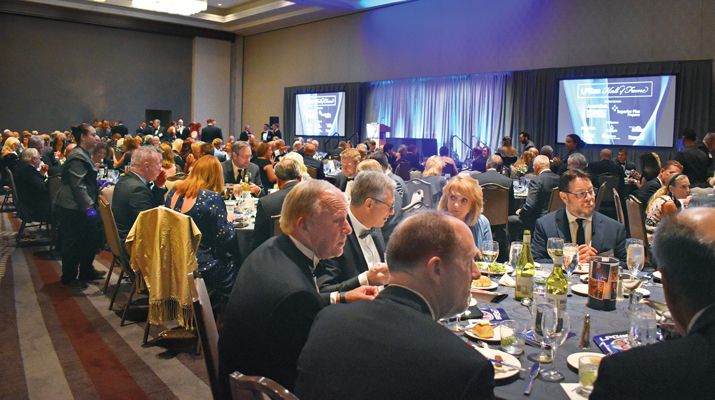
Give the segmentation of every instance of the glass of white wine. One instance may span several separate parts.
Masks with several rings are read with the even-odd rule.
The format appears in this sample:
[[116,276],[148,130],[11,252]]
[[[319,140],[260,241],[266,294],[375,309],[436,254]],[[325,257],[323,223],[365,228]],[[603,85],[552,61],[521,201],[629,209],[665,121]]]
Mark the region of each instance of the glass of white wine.
[[644,261],[644,248],[643,241],[639,239],[627,239],[627,265],[630,272],[634,279],[638,279],[638,274],[643,267]]
[[549,238],[547,244],[547,250],[549,255],[552,259],[553,260],[555,256],[555,251],[558,250],[563,250],[564,248],[564,240],[561,238]]
[[499,253],[499,243],[495,241],[483,241],[481,246],[482,258],[489,263],[487,267],[489,275],[492,276],[492,263],[496,261]]

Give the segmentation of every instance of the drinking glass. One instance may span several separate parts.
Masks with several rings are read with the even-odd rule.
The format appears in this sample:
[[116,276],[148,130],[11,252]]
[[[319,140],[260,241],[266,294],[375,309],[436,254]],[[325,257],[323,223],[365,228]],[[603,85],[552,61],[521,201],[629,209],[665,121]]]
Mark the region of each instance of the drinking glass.
[[510,248],[509,259],[510,264],[514,270],[516,270],[516,266],[519,256],[521,253],[523,246],[523,242],[519,241],[513,241],[515,242],[511,242]]
[[598,370],[602,357],[583,356],[579,358],[578,368],[579,376],[579,387],[578,392],[586,397],[592,392],[594,383],[598,374]]
[[629,270],[634,278],[634,279],[638,279],[638,274],[643,267],[644,259],[644,250],[643,241],[639,239],[627,239],[627,265]]
[[501,347],[504,352],[517,356],[523,353],[523,349],[525,344],[525,340],[526,332],[525,333],[526,326],[523,322],[512,320],[506,320],[501,322],[499,327],[501,340]]
[[564,243],[563,248],[563,267],[567,274],[569,287],[568,288],[568,294],[570,294],[570,282],[572,275],[578,267],[579,263],[578,250],[578,245],[573,243]]
[[483,259],[489,263],[487,268],[490,276],[492,275],[492,263],[497,259],[499,252],[499,243],[495,241],[483,241],[481,246],[481,250]]
[[547,247],[547,251],[551,259],[553,260],[555,259],[555,255],[557,250],[564,250],[564,240],[561,238],[548,238]]
[[538,361],[542,363],[549,363],[553,361],[546,352],[545,347],[547,343],[543,330],[543,322],[544,316],[554,312],[555,308],[554,304],[542,302],[536,304],[532,320],[532,329],[535,339],[540,342],[541,348],[540,353],[534,353],[529,355],[528,358],[532,361]]
[[[556,307],[547,311],[542,318],[542,332],[551,349],[551,359],[555,361],[555,355],[558,348],[567,340],[570,329],[570,319],[568,314],[565,310],[561,310]],[[552,362],[550,368],[545,371],[541,372],[541,378],[546,381],[551,382],[559,381],[565,379],[564,375],[555,369],[555,362]]]

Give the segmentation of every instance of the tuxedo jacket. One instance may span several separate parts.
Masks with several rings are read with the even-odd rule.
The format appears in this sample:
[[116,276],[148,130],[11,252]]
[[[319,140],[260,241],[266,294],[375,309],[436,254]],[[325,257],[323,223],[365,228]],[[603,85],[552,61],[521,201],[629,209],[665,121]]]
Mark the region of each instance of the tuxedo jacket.
[[173,137],[168,133],[165,127],[161,126],[159,128],[154,131],[153,136],[159,137],[161,142],[169,142],[173,141]]
[[31,165],[21,161],[16,167],[14,173],[14,179],[18,195],[21,199],[21,206],[29,215],[33,221],[42,221],[46,222],[50,221],[50,210],[51,200],[48,186],[43,175],[39,172]]
[[312,167],[316,169],[317,180],[318,179],[325,180],[325,176],[323,166],[323,162],[314,158],[311,156],[304,156],[304,165]]
[[208,125],[201,130],[201,141],[207,143],[211,143],[214,139],[218,138],[225,142],[222,133],[221,129],[217,127],[212,125]]
[[603,174],[611,174],[620,177],[622,181],[625,176],[625,172],[622,167],[616,164],[609,160],[599,160],[601,161],[593,162],[588,164],[588,168],[593,174],[597,176]]
[[334,184],[341,192],[345,192],[346,186],[347,188],[348,177],[341,171],[335,178],[335,182]]
[[[221,163],[224,175],[224,183],[233,184],[238,183],[234,177],[232,161],[231,159],[228,159],[222,163]],[[260,176],[260,172],[259,167],[255,164],[249,162],[249,163],[246,169],[250,174],[249,181],[260,187],[263,187]]]
[[311,270],[313,261],[300,252],[288,236],[283,234],[277,237],[271,238],[250,254],[241,267],[224,313],[224,323],[219,340],[219,381],[226,397],[231,399],[227,376],[235,370],[247,375],[266,376],[292,391],[294,387],[297,359],[307,339],[309,330],[315,317],[325,304],[317,291]]
[[619,168],[625,171],[626,170],[635,170],[636,168],[636,164],[630,161],[626,160],[626,162],[625,163],[621,163],[617,158],[614,162]]
[[428,304],[416,293],[398,286],[387,286],[375,300],[333,305],[322,310],[315,320],[308,339],[298,361],[298,377],[295,389],[296,396],[305,400],[338,399],[348,400],[367,399],[494,399],[494,367],[484,356],[433,319]]
[[650,199],[657,190],[661,188],[662,184],[658,178],[656,178],[648,181],[642,185],[640,189],[635,192],[635,196],[642,204],[644,208]]
[[261,198],[258,202],[253,234],[253,241],[252,248],[255,249],[257,248],[271,237],[271,227],[275,223],[271,217],[280,215],[285,198],[292,188],[298,184],[298,181],[290,181],[283,186],[283,188],[276,192],[268,195]]
[[176,138],[181,138],[179,139],[186,140],[190,135],[190,130],[189,128],[185,126],[179,127],[177,126],[175,131],[176,133]]
[[712,399],[715,392],[715,362],[715,308],[711,305],[697,320],[686,336],[682,338],[635,348],[608,356],[602,359],[593,391],[589,398],[597,400],[642,399]]
[[164,204],[164,196],[167,191],[167,188],[160,188],[150,183],[151,188],[141,180],[139,176],[131,171],[120,178],[115,186],[112,201],[112,209],[119,234],[123,241],[126,238],[140,212],[148,210]]
[[248,141],[249,139],[250,133],[246,131],[242,131],[239,136],[239,141]]
[[401,203],[403,207],[409,205],[411,201],[411,195],[405,181],[399,176],[390,171],[387,174],[392,180],[396,182],[396,191],[400,194],[401,198]]
[[144,136],[147,132],[148,134],[148,128],[144,128],[143,130],[140,126],[140,128],[137,128],[135,132],[137,134],[134,136]]
[[[548,238],[563,238],[567,243],[572,241],[571,233],[565,208],[547,214],[537,220],[533,235],[532,244],[532,254],[535,261],[546,262],[552,262],[547,251],[547,244]],[[627,254],[625,244],[626,235],[624,226],[616,221],[594,210],[592,218],[592,233],[591,246],[601,253],[610,250],[614,250],[614,257],[620,260],[622,264],[625,264]]]
[[525,203],[522,207],[519,216],[525,228],[531,230],[536,220],[547,213],[553,188],[558,187],[560,179],[560,177],[549,170],[537,175],[531,179],[529,186],[529,192]]
[[683,165],[683,173],[688,176],[691,185],[699,184],[705,182],[708,177],[707,172],[710,162],[710,160],[707,154],[699,149],[695,145],[684,149],[676,154],[675,159]]
[[[325,260],[321,262],[316,273],[321,293],[328,293],[336,291],[348,291],[359,287],[358,274],[368,271],[368,265],[359,243],[358,238],[354,230],[348,236],[341,256],[329,260]],[[371,235],[378,251],[381,262],[384,262],[385,243],[382,236],[378,230],[375,234]],[[347,218],[352,228],[353,224],[349,215]]]

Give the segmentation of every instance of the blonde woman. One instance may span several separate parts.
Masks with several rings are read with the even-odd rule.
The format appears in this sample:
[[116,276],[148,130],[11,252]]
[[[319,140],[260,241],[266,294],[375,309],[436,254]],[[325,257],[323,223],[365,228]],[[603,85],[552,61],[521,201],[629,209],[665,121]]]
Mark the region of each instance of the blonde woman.
[[166,178],[176,175],[176,165],[174,161],[174,154],[170,145],[166,142],[162,142],[159,147],[162,153],[162,168],[166,173]]
[[234,256],[238,256],[238,247],[235,241],[235,232],[232,224],[229,220],[228,215],[224,201],[220,194],[224,190],[223,171],[220,163],[215,157],[206,155],[202,157],[195,162],[191,173],[187,179],[177,183],[167,196],[166,206],[176,211],[191,217],[201,232],[202,237],[197,254],[198,268],[210,290],[214,290],[224,296],[229,296],[238,271],[233,262]]
[[688,177],[681,173],[673,173],[666,178],[664,185],[651,197],[646,208],[646,220],[645,222],[648,238],[650,241],[660,221],[667,215],[680,210],[688,205],[690,200],[690,182]]
[[303,158],[299,153],[295,152],[291,152],[286,154],[283,158],[284,159],[291,159],[296,161],[299,162],[302,179],[303,181],[312,179],[308,173],[307,174],[307,169],[304,163]]
[[10,137],[5,140],[2,151],[0,161],[0,173],[3,177],[4,185],[8,186],[10,185],[9,176],[5,176],[7,175],[5,171],[6,168],[14,173],[17,164],[19,159],[17,152],[20,146],[20,142],[18,138]]
[[366,171],[370,171],[383,172],[382,168],[379,163],[375,160],[369,159],[367,159],[358,164],[357,168],[357,172]]
[[425,164],[425,169],[422,180],[426,182],[430,183],[430,192],[433,198],[433,203],[437,203],[441,197],[443,189],[447,183],[446,178],[442,176],[443,168],[448,164],[439,156],[431,156]]
[[492,239],[490,224],[487,218],[482,214],[483,200],[483,195],[482,190],[477,181],[467,175],[458,175],[451,179],[443,189],[444,192],[439,204],[438,209],[447,212],[456,218],[466,223],[472,232],[476,246],[478,250],[478,257],[481,258],[481,254],[479,251],[483,242]]

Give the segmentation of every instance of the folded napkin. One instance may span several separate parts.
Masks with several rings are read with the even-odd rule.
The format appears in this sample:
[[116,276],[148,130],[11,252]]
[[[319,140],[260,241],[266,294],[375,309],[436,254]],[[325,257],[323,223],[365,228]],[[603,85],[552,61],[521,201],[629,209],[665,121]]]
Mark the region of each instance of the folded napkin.
[[498,282],[500,285],[508,287],[515,287],[515,281],[512,277],[507,274],[504,274]]
[[579,384],[577,383],[561,383],[561,385],[564,390],[571,400],[579,400],[586,399],[587,397],[580,394],[578,391]]

